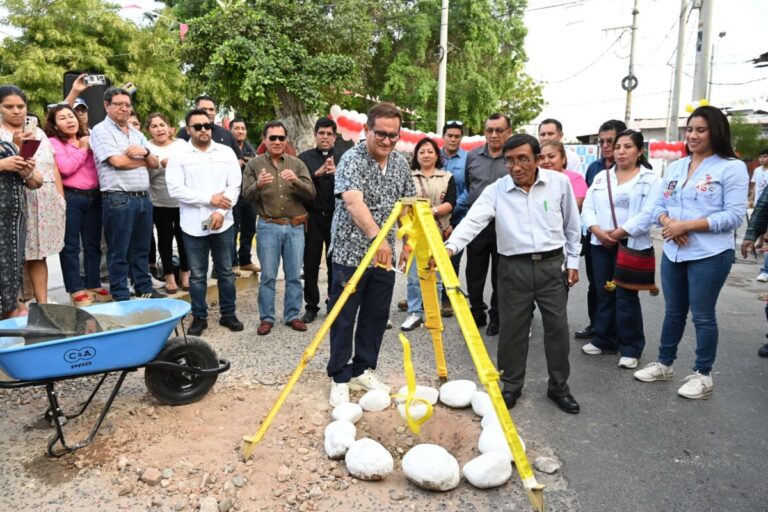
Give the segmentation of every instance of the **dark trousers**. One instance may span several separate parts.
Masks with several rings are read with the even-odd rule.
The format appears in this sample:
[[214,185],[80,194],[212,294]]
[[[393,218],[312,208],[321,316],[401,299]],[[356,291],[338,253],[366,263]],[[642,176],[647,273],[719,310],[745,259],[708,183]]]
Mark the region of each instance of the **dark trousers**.
[[[592,324],[595,332],[591,343],[602,350],[611,351],[619,351],[622,357],[640,358],[645,344],[645,340],[641,307],[638,292],[617,286],[614,291],[608,291],[602,286],[596,289],[597,301],[597,307],[594,320]],[[597,283],[605,283],[613,279],[618,251],[615,247],[611,249],[601,246],[591,245],[590,250],[594,277]]]
[[585,261],[587,279],[588,283],[587,300],[587,309],[590,325],[594,326],[596,307],[597,309],[597,293],[595,283],[595,278],[593,272],[592,256],[590,250],[592,246],[590,240],[589,234],[587,237],[582,237],[583,250]]
[[[337,383],[349,382],[351,378],[361,375],[366,369],[376,369],[379,352],[388,318],[395,278],[395,273],[381,268],[368,268],[356,286],[356,292],[349,297],[331,328],[330,343],[331,349],[327,369],[328,375]],[[357,268],[332,263],[332,275],[331,308],[342,293],[344,286]]]
[[485,318],[485,310],[488,308],[484,301],[484,289],[487,277],[489,262],[491,267],[492,294],[489,314],[491,322],[498,322],[498,306],[497,287],[499,256],[497,250],[495,226],[491,222],[466,248],[467,256],[466,277],[471,310],[476,320],[481,317]]
[[311,210],[308,214],[308,225],[305,240],[303,266],[304,264],[304,299],[307,311],[319,311],[320,294],[318,284],[320,264],[324,246],[327,267],[327,297],[331,294],[332,273],[328,250],[331,240],[331,234],[332,214],[326,214]]
[[184,233],[183,238],[190,264],[190,294],[193,317],[207,318],[207,304],[206,300],[209,257],[212,259],[216,275],[218,288],[220,312],[222,317],[235,315],[236,297],[235,278],[230,264],[231,248],[233,231],[232,227],[220,233],[197,237]]
[[180,215],[179,208],[157,207],[153,207],[153,219],[157,232],[157,246],[161,259],[164,275],[173,274],[174,266],[172,261],[173,253],[173,240],[176,240],[177,248],[179,253],[180,267],[181,271],[189,271],[189,265],[183,241],[182,231],[180,225]]
[[[101,256],[100,244],[102,229],[102,201],[100,196],[90,197],[65,190],[66,208],[66,219],[64,237],[64,246],[59,255],[66,292],[71,293],[79,292],[85,288],[101,288],[99,267]],[[83,256],[84,279],[80,273],[80,264],[79,257],[82,240]]]
[[507,313],[501,317],[497,356],[499,369],[504,372],[501,378],[504,384],[504,390],[516,394],[521,392],[524,384],[529,342],[531,315],[527,314],[536,303],[541,313],[544,331],[544,345],[549,377],[548,389],[559,396],[570,393],[567,383],[570,373],[569,358],[569,338],[567,314],[568,289],[561,269],[564,257],[560,255],[546,260],[534,261],[529,258],[512,256],[501,256],[499,264],[499,293],[500,305]]
[[107,252],[110,286],[110,292],[116,301],[129,300],[128,276],[134,280],[134,289],[137,295],[149,293],[153,290],[148,268],[150,240],[152,235],[152,204],[147,196],[138,197],[120,193],[109,193],[102,201],[102,216],[105,236],[108,248]]
[[[248,265],[252,263],[252,247],[256,231],[256,213],[253,205],[241,196],[233,209],[234,226],[232,266],[237,266]],[[238,239],[239,241],[239,250],[238,247]]]

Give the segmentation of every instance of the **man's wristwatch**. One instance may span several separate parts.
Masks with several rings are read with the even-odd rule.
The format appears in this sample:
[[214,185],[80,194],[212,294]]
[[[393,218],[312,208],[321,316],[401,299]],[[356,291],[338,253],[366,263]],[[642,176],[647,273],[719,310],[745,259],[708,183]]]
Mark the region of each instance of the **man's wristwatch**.
[[148,148],[146,148],[146,154],[144,155],[144,159],[148,159],[151,155],[151,150]]

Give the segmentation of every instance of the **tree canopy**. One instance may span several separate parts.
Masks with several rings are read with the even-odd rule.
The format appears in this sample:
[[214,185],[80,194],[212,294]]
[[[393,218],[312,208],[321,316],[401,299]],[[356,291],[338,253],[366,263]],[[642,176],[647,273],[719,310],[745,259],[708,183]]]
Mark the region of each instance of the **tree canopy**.
[[20,32],[18,37],[6,37],[0,45],[0,83],[14,83],[27,93],[32,110],[42,113],[46,104],[61,101],[63,76],[66,71],[80,71],[106,74],[116,85],[132,81],[138,88],[135,101],[137,111],[142,115],[158,110],[178,118],[185,106],[185,77],[181,72],[178,56],[178,30],[172,31],[162,22],[142,28],[118,15],[117,6],[98,0],[5,0],[1,3],[8,12],[2,22],[15,28]]

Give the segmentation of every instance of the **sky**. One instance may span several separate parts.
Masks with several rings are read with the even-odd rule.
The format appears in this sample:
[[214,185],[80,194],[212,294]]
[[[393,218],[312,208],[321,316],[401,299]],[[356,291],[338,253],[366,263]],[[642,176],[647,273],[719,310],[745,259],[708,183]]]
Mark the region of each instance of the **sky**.
[[[573,140],[578,135],[594,133],[603,121],[614,118],[623,120],[626,94],[621,88],[621,79],[629,72],[630,34],[626,32],[615,45],[608,49],[623,31],[606,29],[631,25],[633,0],[530,0],[524,19],[528,30],[525,45],[528,59],[525,70],[535,79],[545,83],[543,90],[545,104],[538,120],[554,116],[562,122],[566,139]],[[768,110],[768,68],[756,68],[748,61],[768,51],[768,6],[765,0],[707,0],[715,2],[712,29],[715,52],[712,93],[708,99],[715,106],[748,105]],[[667,118],[677,42],[677,21],[681,0],[639,0],[635,55],[635,74],[638,78],[638,86],[633,93],[632,118]],[[685,107],[693,101],[692,95],[698,10],[694,10],[687,22],[680,115],[686,115]],[[719,32],[727,32],[724,37],[718,38]]]

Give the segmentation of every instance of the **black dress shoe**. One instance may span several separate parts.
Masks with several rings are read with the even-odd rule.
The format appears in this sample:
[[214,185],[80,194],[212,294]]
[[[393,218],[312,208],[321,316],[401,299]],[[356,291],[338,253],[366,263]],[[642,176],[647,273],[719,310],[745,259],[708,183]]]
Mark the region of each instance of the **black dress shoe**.
[[515,406],[517,401],[520,397],[522,393],[515,393],[504,391],[502,391],[502,397],[504,401],[507,408],[512,410]]
[[487,319],[485,313],[477,315],[473,315],[474,320],[477,327],[482,327],[487,325]]
[[317,314],[317,312],[312,310],[306,310],[304,315],[301,317],[301,321],[305,323],[305,324],[313,322],[316,318]]
[[594,330],[591,324],[587,326],[583,330],[577,331],[574,334],[575,338],[580,339],[590,339],[594,337]]
[[226,327],[232,331],[243,331],[244,327],[243,323],[239,321],[235,315],[223,316],[219,321],[219,325]]
[[768,344],[765,344],[759,349],[758,354],[761,357],[768,357]]
[[187,330],[187,334],[194,336],[199,336],[208,326],[207,319],[198,317],[193,317],[192,323]]
[[580,411],[580,407],[579,405],[571,394],[562,395],[562,396],[555,395],[552,391],[547,391],[547,397],[551,400],[556,403],[561,410],[567,413],[574,414],[578,414]]
[[499,334],[499,326],[498,322],[491,321],[488,325],[486,332],[487,336],[494,336]]

